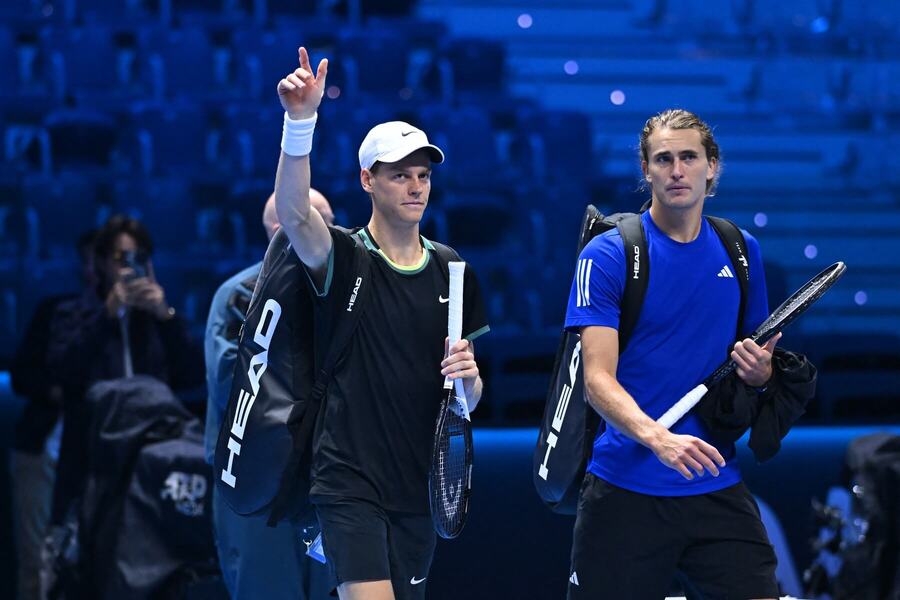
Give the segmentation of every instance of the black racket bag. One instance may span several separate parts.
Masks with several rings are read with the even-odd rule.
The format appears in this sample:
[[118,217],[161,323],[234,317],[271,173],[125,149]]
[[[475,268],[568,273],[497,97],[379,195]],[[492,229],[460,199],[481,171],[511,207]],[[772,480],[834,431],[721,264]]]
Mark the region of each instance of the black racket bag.
[[[537,444],[533,456],[533,480],[539,496],[554,512],[574,515],[580,488],[596,435],[603,422],[597,413],[590,407],[585,396],[581,356],[581,342],[579,333],[563,331],[555,360]],[[647,256],[639,216],[626,213],[616,214],[605,217],[592,205],[588,205],[583,218],[576,257],[593,237],[617,226],[624,240],[629,240],[637,249],[625,253],[633,258],[635,251]],[[635,280],[633,294],[640,294],[638,304],[632,306],[640,306],[647,280],[647,266],[639,270],[640,279]],[[628,320],[627,315],[622,313],[623,331]],[[625,298],[629,298],[630,287],[626,286]],[[638,318],[635,314],[630,328]],[[627,333],[619,339],[627,338]]]
[[[316,339],[314,317],[313,292],[303,265],[291,247],[285,231],[278,230],[268,247],[241,332],[231,391],[216,445],[213,477],[226,503],[238,514],[266,516],[272,525],[283,519],[303,523],[314,519],[308,499],[312,438],[313,429],[335,364],[359,320],[369,286],[362,283],[357,300],[360,309],[345,314],[330,340]],[[368,279],[369,258],[364,246],[358,242],[353,266],[361,282]],[[316,361],[317,352],[323,361]]]

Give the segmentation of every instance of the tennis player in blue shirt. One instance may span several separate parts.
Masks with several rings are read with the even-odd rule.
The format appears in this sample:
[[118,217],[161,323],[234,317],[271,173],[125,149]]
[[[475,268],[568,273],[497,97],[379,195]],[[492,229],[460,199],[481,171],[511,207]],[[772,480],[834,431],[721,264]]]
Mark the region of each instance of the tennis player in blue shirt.
[[[701,420],[691,412],[668,430],[655,422],[675,401],[709,375],[729,353],[738,365],[737,374],[747,386],[763,388],[772,375],[771,357],[777,338],[762,348],[749,339],[734,343],[741,293],[726,249],[703,215],[705,199],[714,192],[720,167],[720,151],[708,125],[687,110],[668,110],[647,120],[640,142],[642,172],[652,196],[651,208],[641,216],[649,253],[649,283],[641,312],[625,352],[619,356],[618,325],[626,274],[624,246],[615,228],[593,239],[582,251],[567,310],[566,327],[581,334],[587,398],[608,424],[594,442],[593,455],[581,491],[574,533],[568,598],[575,600],[608,598],[657,599],[665,597],[678,572],[706,597],[720,599],[777,598],[778,590],[775,575],[776,558],[761,521],[757,505],[741,479],[733,444],[715,445]],[[759,244],[743,230],[748,252],[750,277],[742,335],[748,335],[768,314],[765,280]]]

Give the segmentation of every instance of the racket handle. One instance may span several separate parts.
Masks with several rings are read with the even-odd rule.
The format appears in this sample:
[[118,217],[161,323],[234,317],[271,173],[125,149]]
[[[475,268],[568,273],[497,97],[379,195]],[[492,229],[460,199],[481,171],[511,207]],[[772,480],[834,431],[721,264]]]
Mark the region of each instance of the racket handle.
[[448,263],[450,277],[449,288],[448,335],[451,345],[460,340],[462,332],[463,283],[464,279],[465,263],[460,261],[453,261]]
[[[463,291],[465,267],[465,262],[459,261],[450,261],[448,265],[450,278],[449,285],[448,330],[449,342],[451,346],[461,339],[462,329],[462,317]],[[467,400],[462,379],[454,380],[457,399],[459,400],[462,415],[466,420],[470,420]],[[445,379],[445,388],[448,388],[449,379]]]
[[656,421],[668,429],[684,416],[687,412],[697,404],[703,396],[707,393],[708,389],[706,385],[700,384],[685,395]]

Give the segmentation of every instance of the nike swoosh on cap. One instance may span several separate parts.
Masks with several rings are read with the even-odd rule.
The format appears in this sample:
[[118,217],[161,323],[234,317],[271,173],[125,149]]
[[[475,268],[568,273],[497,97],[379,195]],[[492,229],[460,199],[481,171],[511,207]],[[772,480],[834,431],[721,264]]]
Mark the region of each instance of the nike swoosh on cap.
[[411,134],[415,133],[415,131],[410,131],[406,132],[402,132],[401,135],[403,137],[405,137]]

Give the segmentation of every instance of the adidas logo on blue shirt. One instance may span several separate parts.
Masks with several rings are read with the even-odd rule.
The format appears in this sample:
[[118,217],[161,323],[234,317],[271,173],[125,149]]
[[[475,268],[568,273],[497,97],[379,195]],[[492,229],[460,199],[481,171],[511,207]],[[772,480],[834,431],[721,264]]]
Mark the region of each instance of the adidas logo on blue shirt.
[[734,278],[734,275],[728,266],[726,264],[719,272],[717,276],[719,277],[726,278]]

